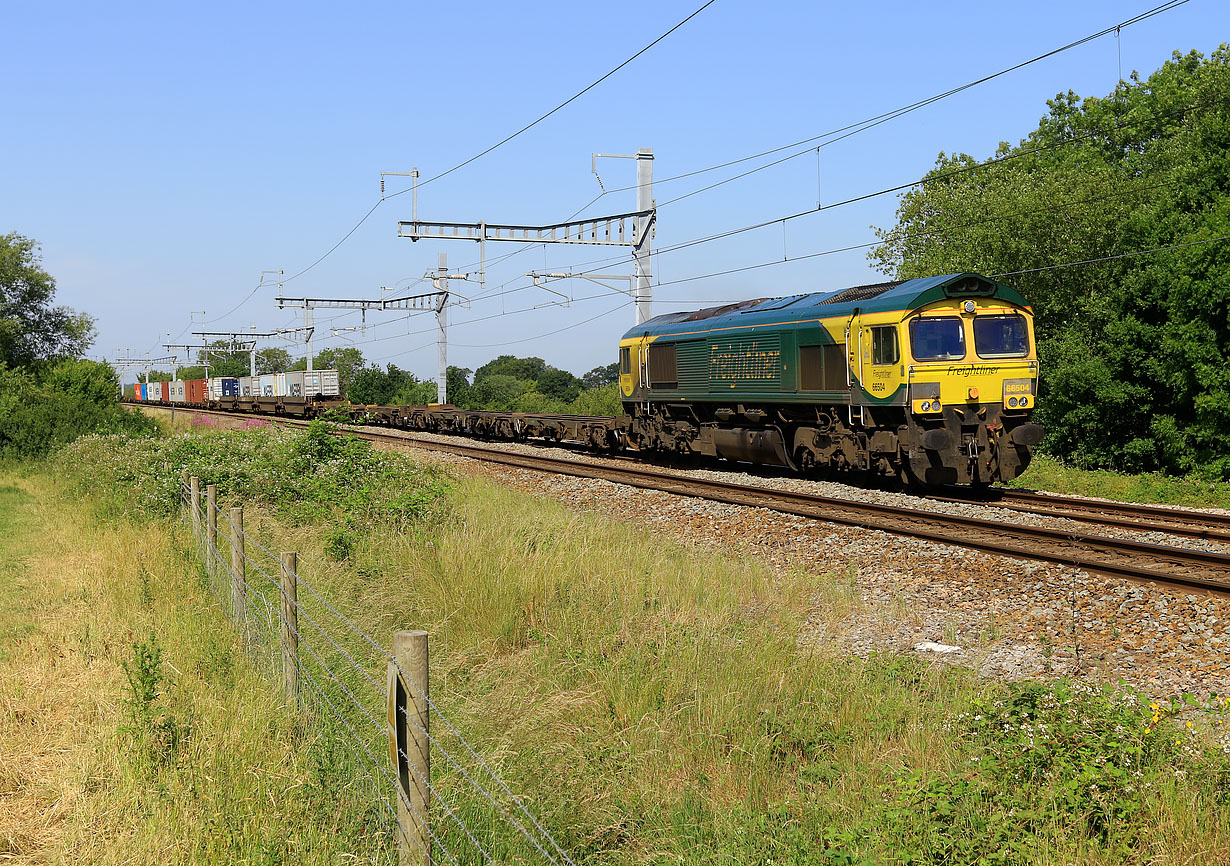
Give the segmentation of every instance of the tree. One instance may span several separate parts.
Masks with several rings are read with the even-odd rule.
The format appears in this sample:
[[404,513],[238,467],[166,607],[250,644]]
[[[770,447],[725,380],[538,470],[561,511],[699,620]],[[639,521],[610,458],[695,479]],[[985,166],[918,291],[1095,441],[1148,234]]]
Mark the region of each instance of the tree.
[[292,360],[289,351],[280,347],[268,347],[256,351],[256,370],[258,374],[270,374],[287,371],[291,368]]
[[535,384],[540,392],[551,399],[568,403],[575,399],[582,389],[582,382],[570,372],[547,366],[539,375]]
[[451,404],[463,407],[470,407],[470,398],[469,393],[471,388],[470,379],[471,370],[454,366],[448,366],[446,371],[447,399]]
[[581,377],[582,386],[587,389],[597,388],[618,382],[619,374],[619,362],[614,362],[607,365],[596,367]]
[[1014,147],[1004,143],[987,163],[964,154],[940,157],[925,182],[902,195],[895,227],[877,231],[883,242],[868,255],[877,267],[899,279],[961,271],[1002,274],[1033,303],[1042,375],[1038,419],[1048,431],[1043,447],[1081,464],[1130,470],[1155,469],[1230,478],[1225,432],[1230,424],[1230,244],[1210,241],[1230,232],[1230,54],[1225,45],[1206,60],[1196,52],[1175,56],[1143,82],[1135,74],[1107,97],[1081,99],[1072,92],[1057,95],[1036,130]]
[[37,243],[14,232],[0,236],[0,363],[16,366],[28,366],[51,359],[78,357],[91,345],[96,334],[93,317],[64,306],[52,306],[55,290],[55,279],[42,268]]
[[392,405],[397,394],[407,388],[416,384],[419,380],[413,374],[398,368],[391,363],[383,370],[375,364],[356,372],[347,395],[349,400],[353,403],[369,405]]
[[489,375],[478,381],[470,388],[469,401],[472,407],[504,411],[512,411],[514,403],[521,395],[533,389],[533,383],[510,375],[498,373]]
[[339,386],[343,394],[348,393],[350,384],[358,372],[364,365],[364,361],[361,351],[355,347],[327,348],[314,357],[314,369],[337,369],[339,376]]
[[568,414],[592,416],[614,416],[624,413],[618,383],[612,383],[603,386],[582,391],[574,401],[568,407]]
[[493,375],[503,375],[527,381],[536,381],[548,365],[542,358],[520,358],[510,355],[503,355],[496,358],[479,368],[474,374],[474,384],[477,385],[485,379]]
[[0,363],[0,457],[38,457],[89,432],[151,433],[157,429],[155,422],[144,414],[125,411],[117,402],[118,380],[109,365],[87,360],[65,359],[53,364],[40,366],[41,375],[32,367],[16,368]]

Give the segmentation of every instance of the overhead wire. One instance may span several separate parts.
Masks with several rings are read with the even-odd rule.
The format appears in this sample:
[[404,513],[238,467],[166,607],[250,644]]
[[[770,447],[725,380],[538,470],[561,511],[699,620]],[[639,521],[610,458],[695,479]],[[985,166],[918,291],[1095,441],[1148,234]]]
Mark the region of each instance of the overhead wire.
[[[819,146],[826,146],[992,80],[1112,33],[1120,33],[1122,29],[1186,4],[1189,0],[1168,1],[1111,26],[991,74],[932,96],[837,129],[745,157],[658,180],[659,184],[694,176],[773,154],[835,135],[840,136]],[[524,133],[594,88],[649,50],[708,8],[716,0],[709,0],[680,22],[623,62],[563,102],[490,147],[419,184],[421,186],[442,178],[479,159]],[[413,188],[407,188],[381,197],[357,223],[332,247],[307,267],[284,279],[283,283],[295,279],[313,269],[352,236],[384,200],[402,195]],[[712,189],[809,153],[817,148],[809,147],[792,155],[663,202],[659,208]],[[238,304],[222,316],[207,321],[216,322],[232,314],[249,301],[260,287],[259,285]],[[613,192],[636,188],[629,185],[604,192]],[[506,256],[516,255],[520,250]]]
[[[489,154],[526,132],[564,108],[624,68],[685,25],[717,0],[708,0],[689,15],[628,58],[588,85],[548,111],[509,135],[478,153],[416,185],[420,188],[445,177]],[[284,279],[284,283],[298,278],[314,268],[330,255],[358,230],[384,201],[409,192],[413,187],[380,197],[355,225],[336,243],[327,251],[305,268]]]

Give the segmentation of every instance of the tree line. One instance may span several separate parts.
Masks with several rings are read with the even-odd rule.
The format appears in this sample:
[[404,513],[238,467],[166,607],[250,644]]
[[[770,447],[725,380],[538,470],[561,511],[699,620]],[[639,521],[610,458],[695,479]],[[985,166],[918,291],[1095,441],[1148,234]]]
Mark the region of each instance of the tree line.
[[[554,367],[541,358],[503,355],[474,370],[453,366],[447,367],[447,401],[462,408],[507,411],[612,415],[622,412],[617,386],[618,362],[600,366],[579,377],[570,372]],[[327,348],[313,356],[313,369],[338,369],[341,392],[351,403],[369,405],[424,405],[437,402],[438,393],[435,379],[421,378],[390,363],[383,366],[367,363],[358,347]],[[228,342],[218,341],[208,352],[208,376],[237,377],[250,375],[253,360],[248,352],[235,350]],[[274,347],[256,351],[256,374],[306,370],[306,358],[294,358],[286,348]],[[150,371],[149,382],[205,378],[204,352],[200,352],[194,364],[177,367],[176,372]]]

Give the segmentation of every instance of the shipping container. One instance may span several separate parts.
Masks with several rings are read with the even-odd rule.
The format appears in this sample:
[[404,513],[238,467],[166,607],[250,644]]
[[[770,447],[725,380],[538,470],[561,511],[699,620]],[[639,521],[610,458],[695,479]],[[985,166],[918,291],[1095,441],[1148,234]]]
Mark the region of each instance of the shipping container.
[[260,398],[270,399],[276,397],[277,374],[266,374],[259,377],[260,389]]
[[207,398],[207,380],[203,379],[185,380],[186,398],[186,402],[190,404],[202,404],[206,402]]
[[154,392],[152,398],[153,401],[158,402],[169,402],[168,383],[164,382],[154,383]]
[[309,398],[320,396],[326,397],[339,396],[340,392],[339,385],[339,375],[337,370],[318,370],[305,372],[303,393]]
[[246,398],[253,396],[253,385],[254,381],[258,381],[258,377],[246,376],[238,378],[240,392],[240,396]]
[[302,402],[304,391],[304,371],[292,371],[279,375],[280,396],[284,396],[298,402]]
[[208,391],[209,399],[213,401],[232,400],[238,397],[238,379],[233,377],[213,377],[208,380]]
[[185,383],[181,380],[177,380],[169,384],[169,400],[173,403],[184,403],[186,398],[185,391]]
[[138,382],[134,387],[134,398],[138,401],[145,402],[145,384]]

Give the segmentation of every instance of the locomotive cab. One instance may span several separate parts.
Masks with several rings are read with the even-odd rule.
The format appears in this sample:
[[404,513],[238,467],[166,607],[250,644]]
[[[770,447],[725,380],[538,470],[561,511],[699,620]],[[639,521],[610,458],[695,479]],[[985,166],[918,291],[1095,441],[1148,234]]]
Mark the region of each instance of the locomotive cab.
[[1015,478],[1028,466],[1032,446],[1040,440],[1043,431],[1029,420],[1036,401],[1038,372],[1031,310],[992,295],[969,297],[957,293],[911,312],[904,321],[909,354],[906,376],[909,396],[907,423],[908,459],[905,468],[914,479],[930,485],[958,483],[982,484]]

